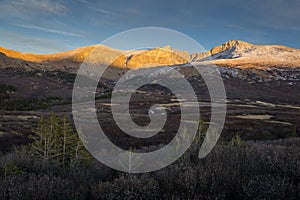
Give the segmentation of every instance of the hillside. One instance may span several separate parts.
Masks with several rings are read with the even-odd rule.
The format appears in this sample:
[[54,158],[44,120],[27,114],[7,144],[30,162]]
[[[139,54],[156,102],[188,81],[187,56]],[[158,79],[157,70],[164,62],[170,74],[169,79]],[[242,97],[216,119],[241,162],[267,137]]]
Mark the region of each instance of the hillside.
[[11,67],[15,68],[38,69],[73,71],[79,68],[80,64],[84,61],[95,63],[100,65],[109,61],[113,61],[110,66],[122,69],[129,69],[162,65],[166,65],[183,64],[189,62],[189,56],[187,52],[180,52],[177,50],[169,47],[157,48],[146,50],[133,50],[127,51],[110,48],[103,45],[94,45],[54,54],[42,54],[22,53],[0,47],[0,66],[6,68]]

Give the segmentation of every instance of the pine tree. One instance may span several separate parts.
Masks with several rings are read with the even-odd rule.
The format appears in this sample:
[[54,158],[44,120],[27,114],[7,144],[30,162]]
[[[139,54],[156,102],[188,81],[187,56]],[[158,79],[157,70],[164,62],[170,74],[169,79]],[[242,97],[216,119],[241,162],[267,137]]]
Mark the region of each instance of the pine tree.
[[38,128],[35,132],[34,142],[30,145],[29,151],[31,155],[44,161],[45,162],[49,163],[53,162],[57,163],[64,168],[68,167],[72,164],[76,164],[89,163],[91,160],[91,156],[88,152],[84,147],[81,141],[76,133],[68,121],[65,115],[61,118],[52,114],[46,122],[43,117],[41,117]]

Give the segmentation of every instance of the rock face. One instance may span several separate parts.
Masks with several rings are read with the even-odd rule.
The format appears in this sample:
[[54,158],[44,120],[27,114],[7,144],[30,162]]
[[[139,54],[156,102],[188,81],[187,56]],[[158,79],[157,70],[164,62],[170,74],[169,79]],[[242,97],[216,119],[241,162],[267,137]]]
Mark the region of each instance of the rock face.
[[231,40],[219,46],[217,46],[210,50],[210,54],[213,55],[226,51],[233,51],[239,49],[249,48],[253,46],[252,44],[242,41],[238,40],[237,40]]

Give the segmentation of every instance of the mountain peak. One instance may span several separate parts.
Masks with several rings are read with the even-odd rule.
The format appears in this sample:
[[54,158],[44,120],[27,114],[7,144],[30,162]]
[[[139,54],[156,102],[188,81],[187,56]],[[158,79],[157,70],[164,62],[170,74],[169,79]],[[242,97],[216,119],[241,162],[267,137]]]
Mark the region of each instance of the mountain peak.
[[240,49],[249,47],[253,46],[253,44],[239,40],[230,40],[228,41],[223,44],[219,46],[217,46],[210,50],[210,52],[212,55],[223,52],[224,51],[229,50]]

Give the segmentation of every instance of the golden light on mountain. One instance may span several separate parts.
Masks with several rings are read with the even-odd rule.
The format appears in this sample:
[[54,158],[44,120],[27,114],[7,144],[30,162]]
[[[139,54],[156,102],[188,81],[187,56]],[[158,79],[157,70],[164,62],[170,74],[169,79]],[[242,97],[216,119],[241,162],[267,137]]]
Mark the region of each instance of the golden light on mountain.
[[178,65],[193,62],[197,62],[203,64],[213,64],[227,67],[250,68],[285,67],[300,67],[300,50],[278,45],[254,45],[243,41],[235,40],[231,40],[206,52],[195,53],[190,55],[187,51],[179,51],[168,46],[164,47],[145,50],[120,50],[107,47],[103,45],[96,45],[84,47],[69,51],[52,54],[44,54],[22,53],[0,47],[0,51],[2,55],[0,59],[0,65],[8,67],[16,67],[26,65],[32,68],[63,69],[69,68],[74,70],[78,68],[82,62],[86,59],[95,48],[101,53],[100,58],[96,57],[87,59],[95,64],[106,62],[102,58],[108,58],[108,60],[113,60],[110,58],[117,58],[109,65],[116,68],[125,69],[134,69],[157,66],[165,66]]

